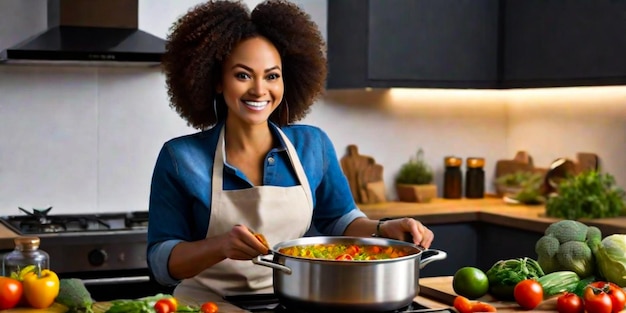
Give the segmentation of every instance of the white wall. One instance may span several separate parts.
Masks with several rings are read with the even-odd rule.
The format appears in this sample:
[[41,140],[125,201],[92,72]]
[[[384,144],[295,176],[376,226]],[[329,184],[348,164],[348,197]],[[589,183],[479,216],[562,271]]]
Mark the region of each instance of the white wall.
[[[161,145],[170,138],[195,131],[187,126],[169,106],[162,74],[157,69],[0,66],[0,215],[18,214],[17,206],[26,208],[54,206],[54,213],[115,212],[146,210],[152,168]],[[512,157],[517,150],[526,149],[539,165],[545,165],[558,156],[572,156],[579,151],[597,152],[603,160],[604,169],[616,175],[622,185],[626,184],[626,162],[623,157],[626,121],[626,87],[602,88],[533,91],[421,90],[330,91],[313,108],[311,113],[303,122],[323,127],[334,142],[340,158],[348,144],[357,144],[361,153],[372,156],[384,167],[389,198],[395,198],[392,183],[395,172],[419,147],[425,149],[425,157],[437,171],[437,183],[441,186],[444,156],[453,154],[462,157],[481,156],[487,159],[486,171],[489,182],[493,174],[495,160]],[[28,11],[23,8],[24,0],[1,0],[0,8],[0,50],[16,41],[16,33],[4,25],[9,15],[15,22],[27,17],[31,22],[19,27],[21,33],[37,33],[45,23],[45,0],[29,0]],[[171,23],[200,0],[140,0],[140,29],[165,38]],[[326,0],[298,0],[299,4],[309,12],[326,34]],[[247,0],[251,7],[260,1]]]

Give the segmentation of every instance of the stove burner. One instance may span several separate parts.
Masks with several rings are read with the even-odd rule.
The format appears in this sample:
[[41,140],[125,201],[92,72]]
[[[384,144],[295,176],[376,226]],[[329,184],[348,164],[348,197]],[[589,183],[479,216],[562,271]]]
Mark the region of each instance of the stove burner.
[[21,233],[46,233],[61,232],[66,230],[66,227],[62,224],[56,223],[52,223],[48,221],[43,223],[41,221],[31,220],[20,221],[19,226]]
[[52,208],[27,210],[20,207],[19,210],[27,215],[1,216],[1,222],[21,234],[32,234],[81,232],[104,231],[127,230],[146,230],[148,225],[148,212],[108,213],[110,214],[58,214],[54,215],[49,213]]

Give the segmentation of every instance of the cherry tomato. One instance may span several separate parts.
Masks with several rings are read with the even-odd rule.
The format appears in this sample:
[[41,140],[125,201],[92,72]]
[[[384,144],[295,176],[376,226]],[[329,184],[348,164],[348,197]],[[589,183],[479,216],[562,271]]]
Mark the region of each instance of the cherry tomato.
[[606,282],[600,281],[598,282],[594,282],[590,284],[593,288],[594,287],[601,289],[608,294],[611,299],[612,305],[612,312],[615,313],[622,311],[626,305],[626,294],[622,288],[615,284],[611,282]]
[[176,312],[174,311],[170,311],[170,308],[169,301],[165,301],[165,299],[160,299],[154,304],[154,308],[156,312],[157,313],[167,313]]
[[343,255],[339,255],[336,259],[337,260],[353,260],[353,257],[351,255],[347,254],[341,254]]
[[6,277],[0,277],[0,310],[10,309],[16,306],[20,301],[22,297],[23,293],[23,287],[21,282],[15,279],[10,278]]
[[214,313],[218,312],[218,307],[216,303],[212,302],[205,302],[201,307],[200,311],[203,313]]
[[584,289],[583,298],[584,302],[584,306],[588,313],[612,313],[612,304],[611,297],[602,289],[589,285]]
[[461,296],[457,296],[454,301],[453,304],[454,308],[457,310],[461,313],[471,313],[473,304],[471,302],[468,298]]
[[166,298],[158,300],[157,302],[162,302],[166,303],[169,308],[169,312],[176,312],[178,308],[178,301],[173,297],[169,298]]
[[582,299],[577,295],[573,293],[565,293],[557,298],[557,311],[560,313],[580,313],[584,312],[584,307]]
[[521,281],[515,286],[514,291],[514,297],[517,303],[523,308],[529,310],[533,309],[539,305],[543,300],[543,289],[540,283],[533,279],[526,279]]

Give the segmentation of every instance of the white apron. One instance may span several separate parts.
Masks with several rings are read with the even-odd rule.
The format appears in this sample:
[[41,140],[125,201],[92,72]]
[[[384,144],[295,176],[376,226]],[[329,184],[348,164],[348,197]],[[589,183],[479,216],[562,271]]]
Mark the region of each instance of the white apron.
[[[246,226],[265,236],[271,246],[283,241],[299,238],[303,236],[311,224],[313,206],[311,193],[309,184],[294,147],[284,133],[278,128],[278,132],[285,143],[290,160],[299,181],[300,185],[290,187],[262,186],[239,190],[223,190],[224,144],[224,126],[220,133],[215,154],[212,178],[212,192],[211,211],[207,237],[219,235],[230,231],[234,225],[239,224]],[[203,271],[192,278],[183,280],[174,291],[174,296],[200,303],[207,301],[218,301],[225,295],[251,293],[273,293],[272,268],[253,264],[250,260],[236,260],[226,259]]]

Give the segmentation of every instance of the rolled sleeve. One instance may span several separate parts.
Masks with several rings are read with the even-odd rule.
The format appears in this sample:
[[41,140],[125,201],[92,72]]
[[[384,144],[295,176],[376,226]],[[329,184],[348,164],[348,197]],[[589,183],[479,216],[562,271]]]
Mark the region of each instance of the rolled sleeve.
[[149,267],[153,276],[158,283],[165,286],[172,286],[177,285],[180,281],[170,276],[168,266],[169,257],[173,248],[179,243],[183,240],[169,240],[154,245],[151,249],[148,255],[148,262],[150,265]]
[[344,234],[346,229],[350,223],[352,223],[355,219],[359,218],[366,217],[366,216],[362,211],[356,208],[351,211],[345,214],[338,219],[328,225],[326,229],[331,235],[336,236],[340,236]]

